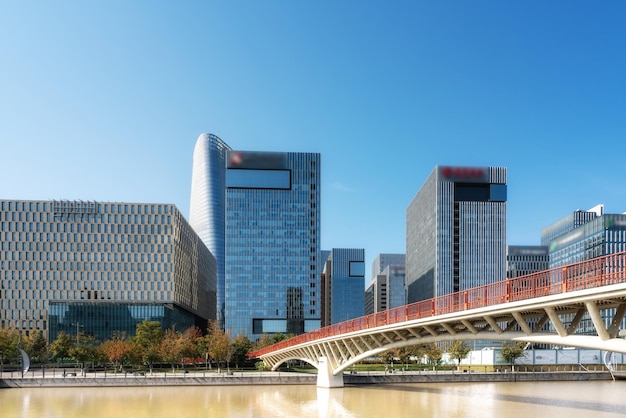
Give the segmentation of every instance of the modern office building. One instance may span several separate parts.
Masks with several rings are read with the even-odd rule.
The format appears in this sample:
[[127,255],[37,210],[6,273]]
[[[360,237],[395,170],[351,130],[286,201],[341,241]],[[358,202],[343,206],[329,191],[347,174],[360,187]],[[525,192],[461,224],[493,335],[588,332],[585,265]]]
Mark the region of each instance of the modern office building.
[[225,267],[226,179],[226,169],[227,153],[232,149],[216,135],[203,133],[199,137],[194,148],[189,223],[199,236],[215,258],[217,263],[217,284],[216,288],[217,308],[217,321],[220,328],[224,328],[225,290]]
[[506,202],[507,198],[506,167],[460,167],[436,166],[408,207],[406,213],[406,275],[408,303],[423,300],[506,279]]
[[405,264],[399,265],[388,265],[381,273],[376,275],[365,290],[365,313],[366,315],[401,306],[406,304],[405,269]]
[[382,311],[404,305],[406,304],[406,293],[405,254],[379,254],[374,260],[372,264],[372,279],[365,291],[365,315]]
[[[235,151],[215,136],[203,134],[197,141],[194,156],[191,204],[192,208],[191,223],[211,249],[215,249],[218,262],[218,289],[223,288],[223,301],[218,297],[223,306],[223,328],[233,335],[243,334],[254,340],[265,333],[300,333],[319,328],[320,324],[320,248],[320,154],[313,153]],[[223,263],[223,279],[219,271]]]
[[405,265],[406,258],[405,254],[389,253],[379,253],[372,263],[372,273],[371,278],[373,279],[377,275],[383,272],[387,266],[394,265]]
[[322,275],[322,290],[323,294],[322,317],[322,327],[360,317],[364,315],[365,256],[365,249],[353,249],[339,248],[332,249],[326,261]]
[[554,223],[544,228],[541,233],[541,246],[549,246],[554,239],[561,237],[590,221],[604,214],[604,205],[600,204],[588,210],[577,210]]
[[[554,268],[622,251],[626,251],[626,214],[605,214],[603,205],[598,205],[587,211],[578,210],[544,229],[542,233],[542,243],[546,242],[549,247],[549,267]],[[579,323],[579,332],[589,334],[595,334],[595,328],[587,314]],[[606,310],[601,312],[607,328],[611,323],[615,314],[615,310]],[[549,231],[562,231],[562,234],[549,234]],[[626,328],[626,320],[622,320],[621,328]],[[564,319],[565,324],[569,320],[573,319],[573,315]],[[546,239],[547,234],[551,239]]]
[[34,330],[44,331],[52,341],[61,330],[73,335],[81,331],[101,339],[109,338],[115,333],[134,335],[136,324],[144,320],[159,320],[164,328],[175,326],[180,329],[192,326],[206,327],[207,320],[215,318],[215,259],[173,204],[114,203],[75,201],[29,201],[1,200],[0,208],[0,327],[14,329],[24,333]]
[[549,269],[549,252],[547,246],[515,246],[511,245],[507,247],[507,278],[514,278],[542,271]]

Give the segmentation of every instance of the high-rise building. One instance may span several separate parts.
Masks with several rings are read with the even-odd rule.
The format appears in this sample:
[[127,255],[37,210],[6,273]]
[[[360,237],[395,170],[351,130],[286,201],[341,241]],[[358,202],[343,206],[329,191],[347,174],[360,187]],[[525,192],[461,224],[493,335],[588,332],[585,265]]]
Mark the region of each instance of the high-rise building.
[[365,249],[352,249],[340,248],[331,250],[326,261],[322,275],[322,290],[323,294],[322,317],[322,326],[325,326],[364,316],[365,253]]
[[[223,325],[233,335],[244,334],[253,340],[265,333],[300,333],[320,328],[320,261],[320,154],[313,153],[235,151],[214,135],[202,134],[195,147],[191,204],[192,208],[191,223],[208,242],[209,249],[215,248],[218,268],[218,290],[223,286],[223,302],[218,294],[218,304],[223,303]],[[219,272],[219,265],[223,265],[223,279]]]
[[204,133],[199,136],[194,149],[193,160],[189,223],[216,259],[217,266],[216,302],[218,327],[224,328],[225,290],[225,254],[226,190],[226,168],[227,153],[232,149],[216,135]]
[[405,254],[389,253],[381,253],[376,257],[372,263],[372,279],[377,275],[383,272],[387,266],[394,265],[405,265],[406,258]]
[[[604,205],[598,205],[587,211],[578,210],[544,229],[542,233],[542,241],[548,245],[549,251],[549,268],[554,268],[619,252],[626,251],[626,214],[604,214]],[[588,314],[585,314],[578,324],[579,332],[586,334],[596,334],[595,328]],[[606,326],[609,327],[615,315],[615,309],[601,311]],[[564,317],[564,323],[573,320],[574,315]],[[622,328],[626,327],[626,318],[621,323]],[[560,233],[550,233],[550,231],[560,231]]]
[[406,275],[408,303],[423,300],[506,279],[506,202],[507,198],[506,167],[460,167],[436,166],[408,207],[406,213]]
[[101,339],[108,339],[115,333],[134,335],[136,324],[144,320],[159,320],[164,328],[175,326],[180,330],[190,326],[206,327],[207,320],[215,319],[215,259],[173,204],[112,203],[76,201],[39,201],[1,200],[0,208],[0,327],[15,329],[26,334],[37,329],[53,340],[61,330],[71,335],[83,332]]

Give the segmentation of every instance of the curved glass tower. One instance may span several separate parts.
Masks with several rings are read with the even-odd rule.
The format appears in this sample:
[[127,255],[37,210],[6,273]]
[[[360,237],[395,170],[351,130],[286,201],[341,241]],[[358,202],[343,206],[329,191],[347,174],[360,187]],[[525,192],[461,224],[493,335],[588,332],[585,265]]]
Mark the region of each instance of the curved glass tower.
[[203,133],[198,137],[194,150],[193,161],[189,219],[192,227],[217,260],[217,321],[220,328],[224,328],[225,290],[225,216],[226,164],[227,152],[232,149],[218,137],[212,134]]

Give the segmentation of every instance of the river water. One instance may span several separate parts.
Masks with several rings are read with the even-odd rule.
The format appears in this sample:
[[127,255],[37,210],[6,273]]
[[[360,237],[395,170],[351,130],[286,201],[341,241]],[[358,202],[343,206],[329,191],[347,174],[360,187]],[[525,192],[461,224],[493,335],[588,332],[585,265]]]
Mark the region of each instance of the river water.
[[194,386],[99,388],[86,387],[0,389],[0,418],[53,418],[190,417],[306,417],[319,418],[350,417],[373,417],[510,418],[514,417],[533,418],[583,418],[626,416],[626,381],[594,381],[587,382],[451,383],[421,384],[381,384],[324,389],[309,385],[251,386]]

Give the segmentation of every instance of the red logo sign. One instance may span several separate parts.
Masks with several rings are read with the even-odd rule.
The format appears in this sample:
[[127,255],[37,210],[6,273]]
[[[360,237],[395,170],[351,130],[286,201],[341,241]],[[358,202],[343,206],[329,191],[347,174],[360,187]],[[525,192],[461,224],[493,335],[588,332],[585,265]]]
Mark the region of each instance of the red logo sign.
[[485,173],[483,168],[469,167],[442,167],[441,174],[446,178],[450,178],[452,177],[460,179],[472,179],[476,180],[484,178]]

